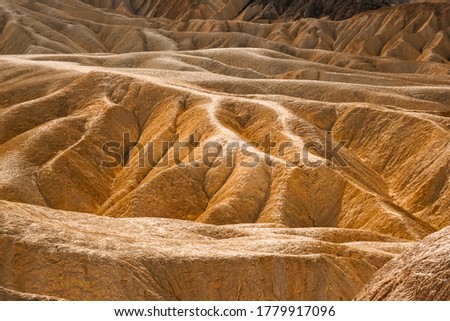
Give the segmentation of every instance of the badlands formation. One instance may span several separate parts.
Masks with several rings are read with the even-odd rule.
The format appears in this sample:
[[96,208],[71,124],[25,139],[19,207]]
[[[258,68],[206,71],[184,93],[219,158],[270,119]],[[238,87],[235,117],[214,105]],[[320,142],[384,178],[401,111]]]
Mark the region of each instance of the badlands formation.
[[0,11],[0,300],[450,300],[450,188],[449,184],[450,138],[450,4],[446,1],[319,1],[219,0],[215,1],[1,0]]

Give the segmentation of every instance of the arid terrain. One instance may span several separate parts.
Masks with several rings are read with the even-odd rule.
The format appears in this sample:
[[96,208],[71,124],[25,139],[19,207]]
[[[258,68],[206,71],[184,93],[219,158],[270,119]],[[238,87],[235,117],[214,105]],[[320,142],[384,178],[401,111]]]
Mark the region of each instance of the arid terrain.
[[199,0],[195,1],[129,0],[0,0],[0,300],[450,300],[450,2],[446,1],[268,0]]

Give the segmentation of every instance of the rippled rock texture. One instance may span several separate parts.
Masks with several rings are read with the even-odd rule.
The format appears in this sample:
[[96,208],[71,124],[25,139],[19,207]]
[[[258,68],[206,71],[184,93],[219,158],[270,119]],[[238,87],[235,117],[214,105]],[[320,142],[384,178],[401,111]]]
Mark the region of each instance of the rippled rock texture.
[[255,300],[448,299],[448,227],[450,220],[449,164],[450,160],[450,4],[416,3],[368,10],[341,21],[295,17],[281,13],[278,22],[262,18],[271,5],[234,1],[199,2],[181,1],[175,6],[169,1],[20,1],[3,1],[0,5],[0,272],[0,299],[141,300]]

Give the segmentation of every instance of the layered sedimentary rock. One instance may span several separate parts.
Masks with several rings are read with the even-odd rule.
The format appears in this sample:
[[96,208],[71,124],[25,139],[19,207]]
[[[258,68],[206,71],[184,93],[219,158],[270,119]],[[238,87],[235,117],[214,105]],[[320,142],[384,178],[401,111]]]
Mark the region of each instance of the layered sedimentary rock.
[[[361,299],[445,299],[445,292],[428,292],[431,275],[442,275],[448,241],[441,230],[450,224],[450,7],[448,4],[411,4],[366,11],[342,22],[323,17],[274,23],[242,16],[242,9],[236,7],[239,1],[208,2],[208,6],[192,7],[181,1],[178,7],[168,1],[5,1],[0,4],[0,299],[60,298],[69,300],[352,300],[379,268],[429,235],[418,251],[432,242],[433,252],[417,296],[411,282],[417,279],[418,261],[410,261],[410,270],[399,269],[399,262],[407,262],[407,253],[388,265],[357,298]],[[373,288],[382,283],[387,286],[381,293]],[[240,14],[230,18],[225,13],[241,10]],[[397,289],[392,280],[406,280]],[[270,4],[258,8],[261,17]]]

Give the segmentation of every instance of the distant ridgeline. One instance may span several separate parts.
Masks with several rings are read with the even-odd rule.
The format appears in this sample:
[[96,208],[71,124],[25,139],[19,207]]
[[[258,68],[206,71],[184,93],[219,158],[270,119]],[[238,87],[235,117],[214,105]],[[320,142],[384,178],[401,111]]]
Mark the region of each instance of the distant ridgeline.
[[382,7],[408,3],[427,2],[441,3],[450,2],[449,0],[252,0],[251,3],[265,5],[265,13],[268,19],[279,19],[294,20],[307,17],[318,18],[326,16],[333,20],[342,20],[347,19],[363,11],[378,9]]
[[390,5],[391,1],[385,0],[251,0],[255,4],[265,6],[263,16],[268,20],[276,20],[280,19],[287,20],[296,20],[302,18],[318,18],[327,16],[332,20],[343,20],[351,17],[358,13],[369,10],[379,9],[381,7]]
[[[172,1],[152,0],[81,0],[86,3],[97,7],[113,9],[147,17],[162,17],[176,20],[199,19],[255,21],[280,21],[297,20],[303,18],[316,18],[327,17],[332,20],[342,20],[347,19],[361,12],[404,3],[423,2],[427,0],[215,0],[177,0],[175,5]],[[449,0],[428,0],[430,2],[444,2]]]

